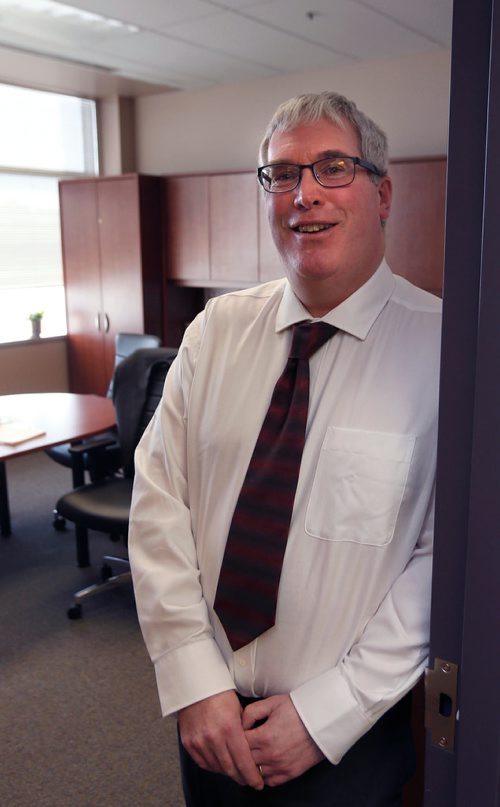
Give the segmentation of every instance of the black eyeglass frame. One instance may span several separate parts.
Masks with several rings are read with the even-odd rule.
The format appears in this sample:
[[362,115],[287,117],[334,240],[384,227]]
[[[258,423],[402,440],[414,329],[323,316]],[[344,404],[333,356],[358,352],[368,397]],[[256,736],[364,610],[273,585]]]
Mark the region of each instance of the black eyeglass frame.
[[[338,159],[349,160],[353,162],[353,172],[352,177],[345,183],[333,185],[327,185],[320,180],[315,170],[315,166],[331,159],[337,159],[333,154],[331,157],[324,157],[310,164],[299,164],[279,162],[258,167],[257,172],[258,180],[266,192],[271,193],[285,193],[296,189],[301,182],[303,170],[309,168],[317,182],[323,187],[330,188],[337,188],[349,186],[354,181],[356,174],[356,166],[358,165],[367,171],[381,177],[385,174],[377,168],[374,164],[356,156],[338,155]],[[277,165],[290,166],[299,169],[296,184],[291,187],[285,189],[273,190],[265,186],[262,175],[266,168],[276,167]]]

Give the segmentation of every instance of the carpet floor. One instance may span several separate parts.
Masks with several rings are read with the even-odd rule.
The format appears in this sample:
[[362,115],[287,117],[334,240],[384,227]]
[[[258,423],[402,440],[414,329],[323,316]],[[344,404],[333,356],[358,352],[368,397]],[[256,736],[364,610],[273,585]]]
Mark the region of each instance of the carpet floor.
[[72,526],[59,533],[52,526],[52,509],[58,496],[70,489],[70,473],[41,453],[8,461],[7,468],[13,535],[0,539],[0,801],[2,807],[160,807],[184,807],[181,790],[174,719],[161,719],[152,667],[140,634],[131,587],[122,587],[105,593],[85,603],[83,619],[72,621],[65,615],[74,592],[98,579],[102,554],[120,554],[121,547],[95,532],[90,534],[91,566],[85,570],[77,567]]

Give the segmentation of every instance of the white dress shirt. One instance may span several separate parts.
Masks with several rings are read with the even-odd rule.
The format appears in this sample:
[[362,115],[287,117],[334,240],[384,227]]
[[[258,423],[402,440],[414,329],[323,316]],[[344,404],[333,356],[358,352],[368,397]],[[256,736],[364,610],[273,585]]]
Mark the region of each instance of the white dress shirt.
[[361,735],[416,682],[424,669],[428,644],[440,339],[440,300],[394,275],[384,261],[374,275],[357,292],[322,318],[340,329],[310,360],[310,405],[305,446],[281,579],[275,626],[233,654],[213,606],[227,535],[235,505],[275,384],[286,363],[293,323],[311,318],[285,279],[212,299],[187,330],[177,358],[168,375],[162,400],[138,448],[129,544],[138,611],[144,638],[154,663],[163,714],[167,714],[209,696],[236,687],[241,694],[255,696],[289,693],[306,729],[329,760],[335,764]]

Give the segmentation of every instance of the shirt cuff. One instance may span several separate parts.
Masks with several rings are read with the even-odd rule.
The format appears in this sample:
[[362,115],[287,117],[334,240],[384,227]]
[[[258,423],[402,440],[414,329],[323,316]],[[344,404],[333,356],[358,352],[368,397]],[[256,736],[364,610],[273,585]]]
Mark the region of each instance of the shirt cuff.
[[294,689],[289,695],[307,731],[325,756],[333,764],[338,764],[350,747],[371,728],[372,724],[363,712],[338,668],[334,668]]
[[226,663],[213,639],[204,639],[178,647],[160,657],[155,663],[155,672],[161,708],[163,717],[191,704],[224,691],[235,689],[235,685]]

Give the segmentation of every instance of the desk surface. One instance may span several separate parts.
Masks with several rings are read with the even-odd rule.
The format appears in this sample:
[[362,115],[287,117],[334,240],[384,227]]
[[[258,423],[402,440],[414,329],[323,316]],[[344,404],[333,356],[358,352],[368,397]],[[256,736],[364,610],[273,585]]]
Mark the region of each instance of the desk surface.
[[24,455],[66,442],[74,441],[97,434],[110,428],[115,424],[115,414],[112,400],[97,396],[61,392],[63,393],[31,393],[0,396],[0,417],[11,417],[43,430],[46,434],[26,441],[16,446],[0,445],[0,461],[14,457]]

